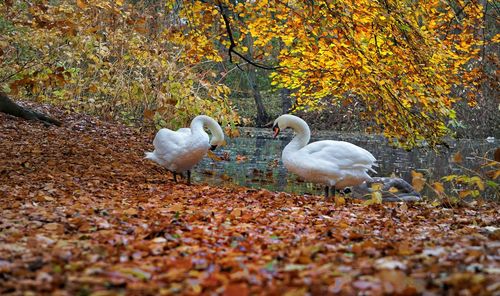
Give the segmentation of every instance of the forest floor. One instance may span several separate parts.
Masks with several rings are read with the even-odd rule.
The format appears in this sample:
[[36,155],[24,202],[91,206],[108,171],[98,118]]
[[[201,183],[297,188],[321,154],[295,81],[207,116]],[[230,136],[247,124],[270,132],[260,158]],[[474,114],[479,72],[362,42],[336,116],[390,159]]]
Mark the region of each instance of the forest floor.
[[369,206],[353,201],[343,206],[336,206],[319,196],[304,196],[239,187],[221,188],[198,184],[172,183],[170,174],[143,158],[144,151],[152,150],[152,133],[145,134],[118,124],[105,122],[91,117],[36,105],[66,123],[60,128],[0,114],[0,295],[126,295],[210,294],[233,295],[264,294],[268,295],[387,294],[416,295],[421,294],[500,295],[500,206],[496,203],[476,201],[466,207],[448,208],[434,207],[427,203],[410,204],[392,203]]

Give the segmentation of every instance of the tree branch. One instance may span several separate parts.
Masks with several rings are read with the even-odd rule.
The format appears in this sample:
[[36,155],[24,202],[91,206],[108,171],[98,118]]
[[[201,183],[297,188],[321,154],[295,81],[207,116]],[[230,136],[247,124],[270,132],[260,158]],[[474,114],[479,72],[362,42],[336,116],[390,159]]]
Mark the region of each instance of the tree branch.
[[[237,45],[234,39],[229,18],[228,17],[225,12],[225,9],[220,0],[219,0],[217,5],[223,18],[225,27],[229,38],[230,44],[228,51],[229,53],[229,61],[234,64],[232,54],[236,55],[245,61],[249,64],[255,67],[267,70],[277,70],[283,67],[275,67],[269,66],[253,61],[234,49]],[[237,63],[237,67],[241,69]]]

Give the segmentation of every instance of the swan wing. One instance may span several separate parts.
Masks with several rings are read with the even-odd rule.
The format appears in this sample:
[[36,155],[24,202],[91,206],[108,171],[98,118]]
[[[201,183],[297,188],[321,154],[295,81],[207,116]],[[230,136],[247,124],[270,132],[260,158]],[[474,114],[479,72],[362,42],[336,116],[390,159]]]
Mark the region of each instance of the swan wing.
[[346,169],[359,168],[370,170],[372,166],[376,165],[376,159],[371,153],[364,149],[348,142],[340,141],[325,140],[311,143],[299,150],[302,153],[306,154],[310,160],[314,160],[314,162],[321,162],[321,166],[325,167],[329,166],[333,168],[337,168],[342,170]]
[[175,153],[173,152],[178,151],[184,147],[190,133],[190,129],[186,128],[181,129],[177,131],[173,131],[169,129],[164,128],[159,130],[156,135],[154,139],[153,144],[155,148],[155,153],[160,156],[164,156],[165,155]]

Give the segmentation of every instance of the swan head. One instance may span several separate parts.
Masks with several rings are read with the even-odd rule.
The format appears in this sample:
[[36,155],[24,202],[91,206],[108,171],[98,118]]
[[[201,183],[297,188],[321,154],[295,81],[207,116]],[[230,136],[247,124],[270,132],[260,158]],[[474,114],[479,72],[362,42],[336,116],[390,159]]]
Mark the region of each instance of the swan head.
[[218,146],[222,146],[225,144],[224,135],[222,129],[219,124],[214,121],[214,124],[212,125],[209,124],[209,129],[211,130],[212,136],[210,142],[210,149],[211,151],[215,150]]
[[209,143],[210,147],[209,149],[213,151],[219,146],[221,146],[225,144],[223,131],[221,127],[216,120],[208,116],[204,115],[198,115],[192,120],[191,127],[192,130],[199,130],[203,131],[204,127],[208,128],[210,131],[212,136]]
[[280,129],[278,125],[276,124],[274,124],[273,127],[273,137],[276,138],[280,132]]
[[280,132],[280,131],[285,129],[289,127],[294,127],[294,123],[297,122],[303,122],[303,120],[296,116],[288,114],[285,114],[280,116],[274,121],[273,128],[273,136],[275,139]]

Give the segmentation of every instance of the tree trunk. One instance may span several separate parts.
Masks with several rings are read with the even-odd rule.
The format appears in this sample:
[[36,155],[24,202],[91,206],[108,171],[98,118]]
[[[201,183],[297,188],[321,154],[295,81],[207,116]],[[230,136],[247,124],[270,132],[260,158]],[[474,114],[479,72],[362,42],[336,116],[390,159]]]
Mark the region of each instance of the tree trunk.
[[286,114],[289,113],[292,106],[291,97],[290,99],[291,92],[289,89],[283,88],[281,89],[280,90],[280,95],[282,107],[282,114]]
[[[265,109],[262,98],[257,82],[256,68],[252,65],[248,64],[247,69],[247,74],[248,86],[251,90],[253,95],[256,106],[257,111],[256,122],[256,126],[261,127],[268,123],[269,117]],[[247,47],[249,56],[252,57],[253,55],[253,39],[249,33],[244,40]]]
[[42,121],[46,124],[51,124],[59,126],[61,125],[61,122],[44,114],[31,110],[25,108],[17,104],[8,97],[5,93],[0,91],[0,112],[23,118],[29,120],[38,120]]
[[265,109],[259,89],[257,84],[256,79],[255,69],[251,68],[247,73],[249,87],[251,88],[253,97],[254,97],[255,102],[257,110],[256,122],[256,126],[261,127],[263,126],[269,121],[269,117]]

